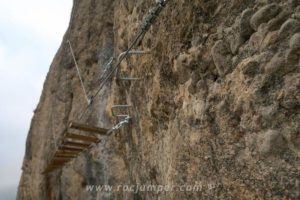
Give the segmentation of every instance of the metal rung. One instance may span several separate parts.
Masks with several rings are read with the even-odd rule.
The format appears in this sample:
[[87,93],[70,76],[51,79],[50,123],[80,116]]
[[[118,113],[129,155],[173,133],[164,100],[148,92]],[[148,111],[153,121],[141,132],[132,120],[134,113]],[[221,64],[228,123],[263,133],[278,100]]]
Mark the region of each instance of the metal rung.
[[[115,115],[114,109],[119,108],[129,108],[133,106],[129,105],[113,105],[111,108],[112,115],[114,116],[118,116],[116,113]],[[120,116],[129,116],[127,113],[126,115],[118,115]]]
[[131,107],[133,106],[129,105],[113,105],[112,108],[121,108],[128,107],[126,108]]
[[120,61],[126,53],[127,53],[128,57],[130,55],[141,55],[148,54],[151,52],[149,51],[134,50],[131,50],[133,51],[129,51],[128,54],[127,51],[125,51],[119,54],[117,61],[120,62]]
[[118,77],[119,80],[130,81],[142,80],[142,78],[138,78],[124,77]]
[[[119,55],[117,61],[120,62],[121,58],[122,60],[125,55],[127,53],[128,56],[133,55],[141,55],[148,54],[151,52],[149,51],[145,51],[133,50],[128,52],[126,51],[125,51],[120,54]],[[143,78],[126,77],[118,77],[119,80],[129,81],[133,81],[140,80]],[[116,74],[118,74],[118,69],[117,72]]]

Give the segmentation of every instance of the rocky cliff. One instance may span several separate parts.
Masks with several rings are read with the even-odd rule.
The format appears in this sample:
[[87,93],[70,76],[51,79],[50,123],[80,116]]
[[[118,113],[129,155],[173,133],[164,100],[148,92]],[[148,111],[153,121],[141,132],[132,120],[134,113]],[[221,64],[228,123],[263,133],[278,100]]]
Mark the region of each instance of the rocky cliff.
[[[49,70],[41,97],[33,118],[27,140],[22,175],[18,191],[18,200],[66,199],[95,199],[99,200],[110,199],[179,199],[252,199],[299,199],[300,195],[300,6],[300,0],[221,0],[217,1],[197,0],[170,0],[155,22],[134,49],[138,50],[149,51],[149,54],[127,57],[119,67],[119,72],[124,75],[142,78],[135,81],[120,81],[115,76],[106,83],[80,122],[107,128],[111,127],[118,122],[111,112],[111,106],[115,104],[127,104],[133,106],[128,111],[132,118],[130,123],[108,137],[102,136],[103,140],[88,152],[84,153],[61,168],[47,174],[42,173],[47,166],[53,153],[63,138],[63,133],[69,121],[76,120],[79,113],[86,104],[71,54],[66,41],[71,40],[88,95],[92,95],[99,87],[105,64],[112,57],[116,58],[120,53],[126,50],[138,32],[141,23],[151,7],[156,3],[152,0],[75,0],[68,30]],[[192,191],[186,188],[182,191],[175,189],[171,191],[87,191],[89,185],[123,185],[202,186],[200,191]]]

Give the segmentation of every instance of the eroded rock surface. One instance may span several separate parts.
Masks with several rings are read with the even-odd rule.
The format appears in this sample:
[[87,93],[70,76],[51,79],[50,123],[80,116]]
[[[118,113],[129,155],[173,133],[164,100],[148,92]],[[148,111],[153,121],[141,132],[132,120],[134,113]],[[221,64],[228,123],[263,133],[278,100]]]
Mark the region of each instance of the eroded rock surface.
[[[129,104],[134,106],[130,111],[133,121],[116,134],[100,143],[89,152],[71,162],[62,169],[47,175],[41,173],[46,166],[69,120],[76,119],[78,113],[86,103],[80,87],[70,52],[65,42],[68,38],[72,42],[84,77],[84,83],[90,91],[95,91],[99,85],[99,77],[104,71],[103,67],[110,57],[125,51],[134,37],[143,18],[154,3],[152,0],[135,1],[131,0],[87,0],[83,1],[75,0],[69,28],[50,68],[39,104],[34,115],[28,137],[23,167],[23,172],[18,191],[18,200],[57,199],[165,199],[242,199],[246,200],[259,199],[279,200],[284,199],[300,199],[300,100],[299,1],[295,0],[286,1],[274,0],[241,1],[235,0],[205,1],[170,0],[168,4],[155,23],[136,49],[149,50],[151,54],[131,57],[122,63],[120,70],[125,74],[134,77],[142,77],[141,81],[125,82],[113,79],[102,90],[83,121],[94,125],[110,127],[117,122],[111,114],[110,109],[111,104]],[[85,187],[92,184],[99,185],[107,184],[114,185],[194,185],[200,183],[204,186],[201,192],[178,191],[168,192],[88,192]]]

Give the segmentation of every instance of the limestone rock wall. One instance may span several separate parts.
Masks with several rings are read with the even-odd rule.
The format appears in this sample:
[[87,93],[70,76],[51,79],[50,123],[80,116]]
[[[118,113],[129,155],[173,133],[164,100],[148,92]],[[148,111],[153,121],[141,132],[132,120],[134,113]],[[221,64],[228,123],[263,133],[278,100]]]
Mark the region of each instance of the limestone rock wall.
[[[112,104],[131,104],[130,114],[133,118],[131,123],[108,139],[106,138],[88,153],[80,156],[62,169],[47,175],[41,174],[61,138],[68,121],[76,118],[82,107],[86,105],[66,41],[71,41],[84,77],[84,82],[91,94],[99,85],[99,78],[104,71],[103,66],[111,56],[115,57],[126,49],[137,33],[139,25],[149,9],[156,2],[148,0],[137,1],[133,0],[87,0],[83,1],[75,0],[69,28],[50,68],[39,104],[34,115],[28,137],[26,151],[18,193],[18,200],[40,199],[216,199],[298,199],[300,195],[300,65],[300,2],[296,0],[283,1],[277,0],[223,0],[217,1],[193,0],[170,0],[158,19],[141,41],[136,49],[152,52],[142,56],[132,56],[121,64],[120,71],[124,75],[143,78],[139,81],[128,82],[112,79],[100,93],[83,121],[98,126],[110,127],[117,123],[110,110]],[[99,185],[107,184],[114,185],[196,185],[201,183],[204,187],[200,192],[179,191],[167,192],[87,192],[85,187],[92,184]],[[210,183],[215,183],[213,188],[206,188]]]

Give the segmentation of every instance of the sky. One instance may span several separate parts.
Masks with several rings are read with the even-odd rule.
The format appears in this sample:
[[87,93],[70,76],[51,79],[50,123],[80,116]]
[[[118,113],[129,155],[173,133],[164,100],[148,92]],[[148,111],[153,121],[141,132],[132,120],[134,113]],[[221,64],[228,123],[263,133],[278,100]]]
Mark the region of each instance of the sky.
[[15,195],[19,181],[21,172],[21,167],[25,150],[25,143],[33,112],[37,105],[41,94],[43,83],[53,58],[62,40],[64,34],[67,29],[70,17],[72,5],[72,0],[0,0],[0,103],[0,196],[1,200],[6,200],[15,199]]

